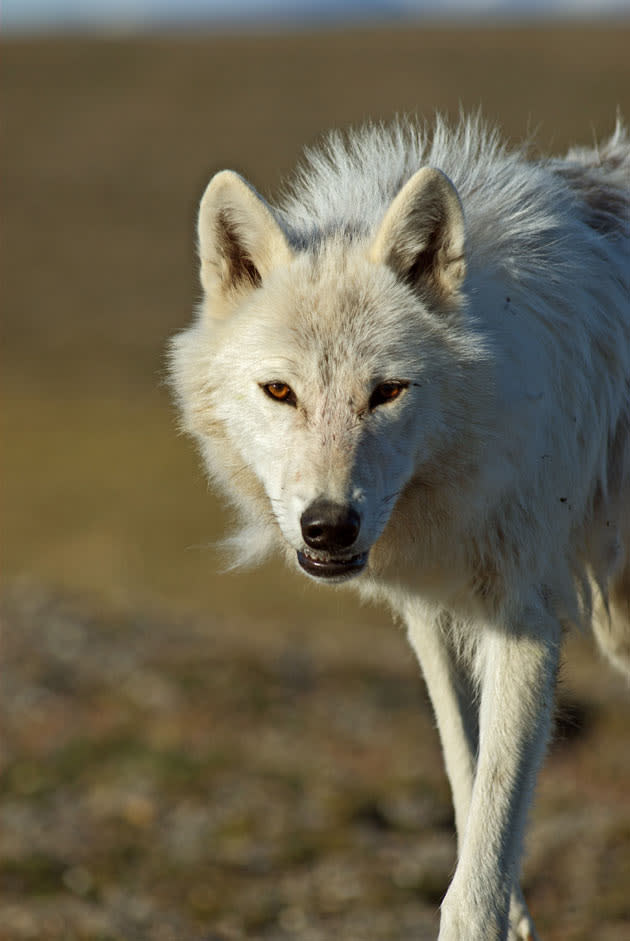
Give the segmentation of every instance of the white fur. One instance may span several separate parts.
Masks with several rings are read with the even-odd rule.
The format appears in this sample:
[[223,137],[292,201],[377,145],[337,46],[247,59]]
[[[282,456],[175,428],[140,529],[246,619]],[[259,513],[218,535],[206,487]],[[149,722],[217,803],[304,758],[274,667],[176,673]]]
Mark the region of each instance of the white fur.
[[[451,130],[439,119],[433,131],[403,123],[330,138],[324,150],[310,154],[283,205],[272,209],[237,175],[224,171],[212,180],[202,201],[198,226],[205,296],[195,323],[172,342],[172,377],[186,429],[197,437],[211,477],[243,515],[243,531],[232,540],[239,562],[253,562],[279,547],[293,566],[333,565],[332,581],[345,580],[365,597],[382,597],[403,617],[426,678],[440,730],[456,813],[460,861],[442,907],[440,941],[482,941],[536,937],[517,883],[526,814],[550,727],[562,626],[590,620],[609,659],[630,672],[628,442],[630,359],[630,147],[621,126],[602,150],[573,150],[563,159],[530,162],[472,117]],[[345,546],[307,546],[306,518],[322,498],[361,520],[355,541]],[[404,384],[392,401],[375,400],[387,381]],[[269,382],[286,394],[285,402],[270,398]]]

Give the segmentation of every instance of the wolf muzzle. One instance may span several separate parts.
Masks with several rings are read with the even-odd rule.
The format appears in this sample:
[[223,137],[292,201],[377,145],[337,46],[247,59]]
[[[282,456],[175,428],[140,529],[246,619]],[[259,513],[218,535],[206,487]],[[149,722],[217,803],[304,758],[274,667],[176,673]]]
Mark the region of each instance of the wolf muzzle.
[[346,578],[359,573],[363,568],[367,560],[367,553],[362,553],[351,556],[345,554],[354,545],[358,537],[361,525],[361,517],[354,508],[321,498],[312,503],[303,513],[300,522],[303,539],[308,547],[318,554],[297,551],[299,565],[310,575],[321,578]]

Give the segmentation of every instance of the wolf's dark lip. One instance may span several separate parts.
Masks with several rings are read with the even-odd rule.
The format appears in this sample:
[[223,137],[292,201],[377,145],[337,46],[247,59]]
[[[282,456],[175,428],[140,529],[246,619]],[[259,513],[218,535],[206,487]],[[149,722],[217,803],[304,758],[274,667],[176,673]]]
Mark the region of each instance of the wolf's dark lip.
[[299,550],[297,554],[298,562],[305,572],[319,578],[337,578],[350,577],[359,573],[364,567],[367,561],[368,553],[366,552],[355,555],[349,558],[317,558]]

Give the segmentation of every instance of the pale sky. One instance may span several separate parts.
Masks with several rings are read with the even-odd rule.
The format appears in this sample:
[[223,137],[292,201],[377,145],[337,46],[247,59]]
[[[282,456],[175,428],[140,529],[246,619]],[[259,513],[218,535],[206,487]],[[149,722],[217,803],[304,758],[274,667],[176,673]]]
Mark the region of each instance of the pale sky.
[[456,15],[497,17],[510,16],[578,16],[595,17],[614,14],[630,15],[630,0],[342,0],[209,0],[3,0],[0,16],[2,30],[30,28],[55,28],[88,26],[151,27],[169,23],[206,22],[258,23],[343,21],[392,20],[428,14],[434,17]]

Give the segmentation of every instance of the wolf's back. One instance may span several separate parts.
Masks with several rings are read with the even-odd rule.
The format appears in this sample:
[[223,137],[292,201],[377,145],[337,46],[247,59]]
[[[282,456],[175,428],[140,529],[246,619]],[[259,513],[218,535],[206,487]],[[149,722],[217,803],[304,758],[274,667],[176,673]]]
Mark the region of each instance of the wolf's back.
[[566,181],[577,197],[583,202],[586,214],[586,223],[601,234],[630,239],[630,139],[626,129],[618,119],[614,134],[602,146],[571,148],[564,160],[555,162],[556,173]]

